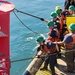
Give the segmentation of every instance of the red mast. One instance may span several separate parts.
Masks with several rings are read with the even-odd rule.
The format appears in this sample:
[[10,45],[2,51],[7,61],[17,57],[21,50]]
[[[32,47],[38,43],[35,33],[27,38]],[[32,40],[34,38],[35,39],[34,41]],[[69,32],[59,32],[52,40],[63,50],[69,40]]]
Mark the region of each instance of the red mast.
[[0,0],[0,75],[10,75],[10,66],[11,68],[10,61],[10,12],[14,10],[14,5],[11,3],[4,0]]

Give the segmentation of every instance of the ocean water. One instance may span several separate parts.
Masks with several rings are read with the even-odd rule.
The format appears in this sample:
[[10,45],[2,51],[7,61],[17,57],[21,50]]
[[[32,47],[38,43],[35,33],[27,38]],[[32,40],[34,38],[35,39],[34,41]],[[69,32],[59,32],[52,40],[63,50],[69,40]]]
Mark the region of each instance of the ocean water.
[[[37,39],[35,38],[39,35],[35,33],[26,28],[16,17],[12,11],[10,18],[10,36],[11,34],[10,41],[10,50],[11,60],[16,60],[25,58],[29,58],[34,56],[36,52],[36,48],[35,48],[37,44],[35,39]],[[43,18],[46,19],[50,20],[51,19],[50,17],[50,13],[55,10],[55,6],[60,5],[63,9],[64,7],[64,1],[66,0],[8,0],[8,1],[13,3],[14,4],[16,9],[32,14]],[[47,23],[44,22],[40,20],[26,15],[18,12],[17,13],[14,9],[14,11],[17,15],[22,21],[25,24],[31,29],[34,31],[35,31],[41,34],[45,33],[47,33],[48,32]],[[22,75],[22,74],[27,67],[31,61],[32,60],[27,60],[23,61],[11,63],[11,69],[10,73],[12,73],[9,75]],[[47,35],[45,34],[44,35],[47,37]]]

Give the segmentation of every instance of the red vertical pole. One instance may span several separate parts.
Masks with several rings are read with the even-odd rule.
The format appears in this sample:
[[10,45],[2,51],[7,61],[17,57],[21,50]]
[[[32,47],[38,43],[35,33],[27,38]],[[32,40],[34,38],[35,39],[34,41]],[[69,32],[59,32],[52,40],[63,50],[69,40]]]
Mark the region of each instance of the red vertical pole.
[[0,63],[1,64],[0,67],[0,75],[10,75],[10,12],[13,11],[14,7],[14,5],[9,2],[5,2],[4,0],[0,0],[1,3],[2,1],[2,5],[0,5],[1,9],[0,7],[0,61],[3,63]]

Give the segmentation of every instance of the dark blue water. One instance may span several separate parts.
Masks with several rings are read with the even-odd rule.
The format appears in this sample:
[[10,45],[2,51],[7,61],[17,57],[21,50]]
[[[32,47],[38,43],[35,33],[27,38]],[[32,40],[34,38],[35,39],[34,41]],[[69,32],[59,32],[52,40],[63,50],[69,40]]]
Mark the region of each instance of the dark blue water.
[[[11,49],[11,60],[15,60],[23,58],[33,57],[33,56],[36,52],[35,46],[37,45],[37,44],[35,40],[38,34],[36,34],[27,29],[24,25],[21,25],[23,24],[19,22],[19,21],[15,16],[13,12],[11,14],[10,28],[11,27],[10,29],[11,33],[10,41]],[[50,20],[50,13],[55,10],[55,6],[60,5],[63,9],[64,1],[65,0],[7,0],[11,2],[15,5],[15,8],[22,11],[27,12],[31,14],[36,15],[40,17],[44,17],[42,18],[46,19]],[[16,13],[21,20],[30,28],[35,31],[41,33],[39,34],[43,33],[48,32],[47,23],[43,22],[40,20],[26,15],[19,13],[16,12]],[[13,63],[11,65],[11,75],[22,75],[23,72],[27,67],[31,61],[32,60],[27,60],[25,61]]]

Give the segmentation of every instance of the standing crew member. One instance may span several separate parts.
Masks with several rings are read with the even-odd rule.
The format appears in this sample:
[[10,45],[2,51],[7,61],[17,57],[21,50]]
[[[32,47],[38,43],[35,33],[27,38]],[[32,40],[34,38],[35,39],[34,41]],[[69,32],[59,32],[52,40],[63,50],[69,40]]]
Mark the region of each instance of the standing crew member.
[[44,63],[44,67],[40,69],[43,70],[47,69],[48,63],[51,70],[52,74],[53,75],[55,75],[55,71],[54,67],[56,63],[56,55],[58,47],[57,45],[49,41],[50,42],[47,41],[46,43],[44,37],[40,36],[38,36],[36,40],[37,41],[39,45],[38,49],[47,53],[48,53],[48,54],[46,58]]
[[71,17],[73,15],[75,11],[75,8],[72,4],[71,7],[70,5],[68,10],[70,14]]
[[66,32],[67,32],[67,28],[65,22],[66,19],[63,13],[62,9],[58,8],[57,10],[56,8],[56,12],[58,15],[59,20],[60,24],[60,40],[62,41]]
[[57,17],[59,18],[60,28],[60,32],[59,30],[60,34],[62,33],[63,25],[64,23],[63,18],[61,14],[62,13],[62,9],[58,9],[56,10],[55,10],[58,16]]
[[51,20],[48,24],[49,30],[48,35],[48,39],[46,40],[49,40],[53,42],[58,41],[59,41],[60,37],[60,35],[58,29],[54,27],[54,22],[52,21]]
[[60,30],[60,25],[59,18],[56,17],[58,16],[56,12],[51,12],[50,16],[52,17],[52,21],[55,23],[54,28],[55,26],[58,30],[59,32]]
[[61,45],[65,44],[66,50],[70,52],[66,52],[65,55],[67,67],[67,71],[70,72],[74,72],[74,57],[75,51],[70,51],[75,49],[75,23],[72,23],[69,27],[69,28],[71,31],[72,32],[66,35],[65,36],[63,41],[59,42],[56,43],[60,45]]
[[[52,12],[51,15],[51,16],[53,19],[52,20],[54,23],[54,29],[55,27],[58,35],[58,42],[60,39],[61,27],[59,18],[56,16],[58,16],[56,12]],[[59,45],[59,51],[60,53],[61,52],[60,47]],[[59,53],[58,56],[59,57],[61,57],[61,54]]]

